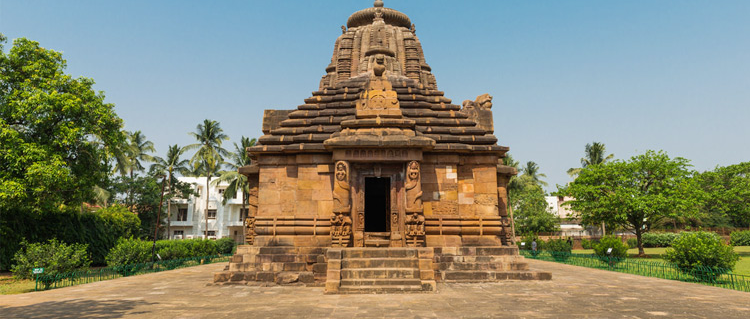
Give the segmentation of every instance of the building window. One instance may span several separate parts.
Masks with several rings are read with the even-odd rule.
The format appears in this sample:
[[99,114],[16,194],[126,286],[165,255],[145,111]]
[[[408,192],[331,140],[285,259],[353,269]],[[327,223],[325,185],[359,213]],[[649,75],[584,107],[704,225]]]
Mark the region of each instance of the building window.
[[216,231],[207,231],[207,236],[216,236]]
[[174,232],[174,236],[178,236],[182,237],[184,235],[184,231],[182,230],[175,230]]
[[247,218],[249,211],[249,209],[247,208],[241,208],[240,211],[239,221],[243,221]]
[[226,189],[219,189],[218,192],[220,195],[224,195],[223,194],[225,190]]
[[216,219],[217,210],[215,209],[209,209],[208,212],[208,219]]
[[187,221],[187,215],[188,211],[187,208],[178,208],[177,221]]

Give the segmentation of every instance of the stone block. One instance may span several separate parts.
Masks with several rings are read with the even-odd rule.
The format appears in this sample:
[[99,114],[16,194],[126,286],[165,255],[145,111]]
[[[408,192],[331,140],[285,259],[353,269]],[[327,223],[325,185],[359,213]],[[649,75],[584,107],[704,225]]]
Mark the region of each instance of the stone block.
[[430,269],[431,270],[420,270],[420,279],[423,280],[435,280],[435,273],[434,271]]
[[474,205],[476,214],[478,216],[498,216],[498,214],[497,207],[493,205]]
[[269,188],[261,188],[259,191],[259,204],[261,209],[265,205],[278,205],[281,199],[279,191],[275,189]]
[[299,281],[300,274],[296,272],[280,272],[276,277],[275,283],[280,284],[287,284],[294,283]]
[[257,280],[256,279],[257,273],[253,271],[249,271],[251,272],[244,272],[244,281],[248,282]]
[[[317,203],[318,207],[317,208],[317,215],[321,217],[328,217],[332,214],[333,210],[333,201],[331,200],[319,200]],[[329,198],[331,197],[326,197]]]
[[423,269],[421,270],[428,269],[432,269],[432,259],[419,259],[419,269]]
[[423,204],[423,213],[425,216],[429,216],[433,215],[432,204],[432,203],[428,201],[424,201]]
[[326,281],[325,286],[325,293],[338,293],[340,285],[340,281],[336,280],[336,281],[330,279],[330,278]]
[[421,247],[416,249],[418,249],[418,258],[423,259],[432,259],[434,256],[434,249],[430,247]]
[[493,206],[497,205],[497,196],[494,194],[474,194],[474,203],[478,205],[482,205]]
[[474,193],[458,193],[458,204],[461,205],[470,205],[474,204]]
[[258,281],[265,282],[274,282],[275,280],[275,274],[274,272],[264,271],[262,272],[258,272],[256,276],[256,280]]
[[326,252],[326,258],[330,259],[341,259],[342,257],[342,250],[340,249],[328,249]]
[[230,278],[231,273],[227,272],[220,272],[218,273],[214,273],[214,281],[215,283],[224,282],[228,282]]
[[297,185],[298,189],[306,189],[313,190],[320,187],[322,183],[316,180],[299,180],[298,182],[297,180]]
[[[309,200],[298,200],[296,203],[297,207],[296,210],[297,214],[303,214],[305,215],[317,213],[318,209],[318,203],[317,201]],[[312,191],[309,192],[312,193]]]
[[238,273],[232,273],[230,277],[230,281],[234,282],[243,281],[244,279],[244,273],[240,272],[236,272]]
[[315,278],[313,273],[311,272],[301,272],[299,275],[299,282],[305,283],[306,284],[310,284],[315,282]]
[[297,190],[297,192],[296,197],[298,201],[312,201],[314,197],[314,190],[304,189],[300,189],[302,190]]
[[493,194],[493,195],[497,194],[497,185],[493,183],[489,182],[483,182],[475,181],[474,186],[474,193],[479,194]]

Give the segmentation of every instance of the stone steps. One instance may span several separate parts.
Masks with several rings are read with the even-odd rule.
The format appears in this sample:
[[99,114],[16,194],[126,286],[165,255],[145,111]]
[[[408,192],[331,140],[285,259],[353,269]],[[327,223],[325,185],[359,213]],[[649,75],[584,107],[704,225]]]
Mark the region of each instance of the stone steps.
[[283,285],[290,284],[302,284],[310,286],[324,286],[327,265],[323,256],[324,248],[318,247],[266,247],[238,246],[236,254],[232,258],[226,270],[215,275],[214,282],[232,284],[279,284]]
[[444,282],[483,282],[505,280],[551,280],[551,273],[530,271],[528,265],[518,253],[518,248],[511,246],[501,246],[499,247],[447,247],[435,248],[435,256],[434,260],[437,280]]
[[331,249],[327,252],[328,264],[328,274],[326,282],[326,293],[386,293],[435,291],[434,271],[432,269],[432,248],[342,248],[340,249]]

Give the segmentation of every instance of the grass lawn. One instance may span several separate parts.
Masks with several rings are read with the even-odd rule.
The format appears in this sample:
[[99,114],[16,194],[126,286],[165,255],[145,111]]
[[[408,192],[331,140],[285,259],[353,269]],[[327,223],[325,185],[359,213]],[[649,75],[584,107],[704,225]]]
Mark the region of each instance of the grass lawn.
[[[732,273],[743,275],[750,276],[750,246],[738,246],[733,249],[741,256],[735,267]],[[667,248],[644,248],[645,253],[650,256],[649,260],[661,262],[666,262],[661,258]],[[594,253],[593,249],[585,249],[583,250],[574,250],[573,253],[582,254],[592,254]],[[636,257],[638,250],[637,248],[627,250],[629,257]]]
[[16,279],[10,276],[0,276],[0,295],[20,294],[23,293],[34,291],[35,281],[33,280]]

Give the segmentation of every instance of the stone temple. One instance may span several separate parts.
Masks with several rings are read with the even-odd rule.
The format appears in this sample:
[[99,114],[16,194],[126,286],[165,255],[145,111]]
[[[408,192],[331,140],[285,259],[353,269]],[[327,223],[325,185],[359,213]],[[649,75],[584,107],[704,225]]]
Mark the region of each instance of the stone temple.
[[470,282],[512,279],[550,279],[550,273],[531,272],[516,248],[512,221],[506,210],[506,184],[516,171],[500,164],[509,147],[498,145],[494,134],[491,97],[485,94],[460,106],[455,104],[440,91],[422,50],[414,25],[405,14],[383,6],[383,1],[375,1],[374,6],[351,14],[335,42],[333,55],[317,90],[294,110],[265,110],[259,144],[247,149],[255,164],[239,169],[248,179],[251,195],[246,231],[247,245],[240,246],[225,272],[215,274],[215,282],[243,284],[299,284],[325,286],[328,293],[411,291],[434,291],[438,282]]

